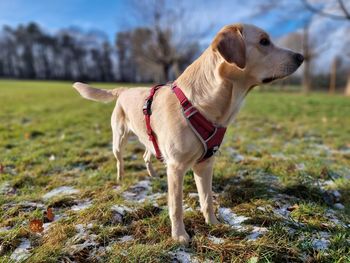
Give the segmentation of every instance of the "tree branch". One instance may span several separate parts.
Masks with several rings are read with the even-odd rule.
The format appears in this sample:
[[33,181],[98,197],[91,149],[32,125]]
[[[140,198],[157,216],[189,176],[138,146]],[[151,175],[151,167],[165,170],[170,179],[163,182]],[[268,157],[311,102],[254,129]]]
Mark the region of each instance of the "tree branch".
[[349,9],[348,11],[343,1],[342,0],[338,0],[339,5],[343,11],[345,15],[346,18],[350,20],[350,14]]
[[340,0],[338,0],[339,3],[345,15],[343,16],[330,13],[324,11],[315,7],[306,0],[302,0],[303,3],[306,8],[310,11],[314,13],[316,13],[320,15],[334,19],[341,20],[350,20],[350,15],[348,18],[348,11],[345,6],[343,2]]

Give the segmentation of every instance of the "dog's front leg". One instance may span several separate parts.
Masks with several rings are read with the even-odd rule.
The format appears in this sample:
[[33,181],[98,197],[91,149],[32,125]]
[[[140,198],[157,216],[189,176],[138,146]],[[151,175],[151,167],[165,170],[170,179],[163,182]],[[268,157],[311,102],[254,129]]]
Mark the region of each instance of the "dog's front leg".
[[188,244],[190,238],[185,229],[183,218],[183,209],[182,205],[183,199],[183,179],[186,169],[182,165],[176,164],[168,164],[167,168],[168,186],[168,198],[169,214],[172,226],[172,238],[177,241],[183,244]]
[[211,224],[218,224],[219,222],[216,217],[214,211],[213,205],[212,188],[212,179],[213,171],[214,157],[200,163],[195,164],[193,168],[194,176],[199,196],[201,210],[204,216],[206,223]]

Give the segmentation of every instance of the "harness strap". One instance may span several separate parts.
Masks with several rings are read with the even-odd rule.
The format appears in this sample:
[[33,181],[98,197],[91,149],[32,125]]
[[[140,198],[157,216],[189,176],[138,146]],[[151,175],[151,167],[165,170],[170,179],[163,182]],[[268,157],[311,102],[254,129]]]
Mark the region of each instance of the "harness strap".
[[[187,98],[180,88],[176,84],[172,84],[172,89],[174,93],[178,99],[182,107],[183,113],[189,125],[204,147],[204,151],[198,162],[201,162],[214,155],[219,148],[224,136],[226,131],[226,127],[221,127],[214,124],[205,118],[192,104]],[[155,151],[156,158],[159,160],[163,160],[159,147],[156,136],[152,129],[150,121],[150,117],[152,114],[151,105],[152,107],[153,98],[157,90],[165,86],[162,84],[151,88],[149,96],[146,98],[145,103],[143,107],[143,112],[145,116],[146,128],[149,139],[152,143],[154,147]]]
[[151,127],[150,118],[152,114],[151,106],[153,101],[153,98],[157,90],[164,86],[161,84],[151,88],[149,96],[146,98],[145,103],[143,107],[143,112],[145,116],[145,120],[147,133],[149,137],[149,139],[152,143],[154,147],[155,151],[155,154],[157,159],[162,161],[163,159],[158,145],[156,136]]
[[226,127],[221,127],[214,124],[202,115],[192,104],[187,98],[181,89],[174,83],[172,89],[174,93],[180,102],[183,109],[183,113],[189,124],[192,129],[201,142],[204,148],[203,154],[197,162],[202,162],[216,153],[219,148],[224,137],[226,131]]

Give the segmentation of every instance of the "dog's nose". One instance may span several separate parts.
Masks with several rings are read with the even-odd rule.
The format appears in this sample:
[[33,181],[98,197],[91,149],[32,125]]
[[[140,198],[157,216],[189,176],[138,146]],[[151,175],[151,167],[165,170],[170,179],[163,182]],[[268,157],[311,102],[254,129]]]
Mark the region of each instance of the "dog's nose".
[[294,58],[298,65],[301,65],[302,64],[304,60],[304,56],[302,54],[296,53],[294,56]]

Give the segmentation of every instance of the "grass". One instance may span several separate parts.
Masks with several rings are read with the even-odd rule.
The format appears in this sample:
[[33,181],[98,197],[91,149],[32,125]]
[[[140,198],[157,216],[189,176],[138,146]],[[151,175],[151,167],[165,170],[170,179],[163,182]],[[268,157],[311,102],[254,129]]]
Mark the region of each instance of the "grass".
[[[125,156],[127,170],[125,180],[117,186],[115,161],[111,151],[111,134],[109,122],[113,104],[100,104],[81,99],[68,82],[19,81],[0,80],[0,165],[0,262],[11,262],[11,255],[24,239],[29,239],[31,246],[28,262],[55,262],[72,260],[79,262],[169,262],[180,246],[170,239],[170,222],[168,218],[165,197],[158,199],[158,208],[151,202],[136,204],[123,198],[122,193],[140,180],[148,179],[142,159],[142,146],[133,139],[128,143]],[[188,172],[185,179],[185,205],[193,209],[185,212],[185,225],[193,240],[187,250],[200,261],[209,260],[216,262],[350,262],[350,182],[350,102],[348,98],[321,94],[303,95],[292,93],[254,91],[249,96],[234,125],[229,129],[215,167],[213,190],[217,193],[216,206],[231,208],[234,213],[250,218],[242,224],[248,227],[248,231],[238,231],[224,224],[216,226],[207,226],[198,210],[198,199],[187,194],[196,191],[192,173]],[[62,217],[53,222],[48,230],[43,233],[32,233],[28,223],[35,218],[41,218],[46,207],[52,207],[55,214]],[[165,169],[160,162],[153,161],[160,177],[151,180],[153,194],[167,192]],[[43,199],[44,194],[60,186],[70,186],[80,191],[76,195],[58,196],[47,200]],[[111,206],[122,204],[136,209],[126,215],[121,222],[115,220]],[[250,228],[255,226],[265,227],[269,230],[254,242],[246,239]],[[72,207],[82,201],[91,201],[91,207],[73,212]],[[316,239],[322,239],[322,234],[328,242],[327,249],[317,249],[314,244]],[[118,239],[131,234],[134,240],[118,244]],[[276,211],[290,206],[288,216],[281,216]],[[209,235],[221,238],[224,243],[216,244],[209,239]],[[78,226],[84,226],[84,233],[79,237]],[[345,209],[336,209],[335,203],[343,204]],[[116,87],[111,84],[100,84],[99,87]],[[36,206],[27,202],[43,205]]]

